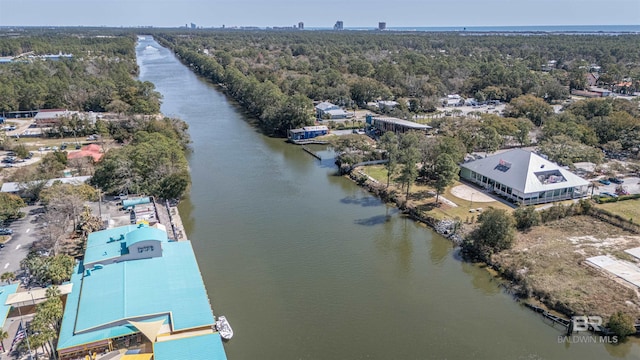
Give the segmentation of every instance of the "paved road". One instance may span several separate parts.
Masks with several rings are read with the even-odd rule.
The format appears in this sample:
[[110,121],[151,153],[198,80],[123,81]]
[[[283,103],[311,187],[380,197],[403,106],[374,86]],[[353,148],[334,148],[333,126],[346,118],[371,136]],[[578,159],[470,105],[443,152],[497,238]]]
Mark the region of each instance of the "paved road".
[[29,211],[40,208],[42,206],[28,206],[22,209],[27,214],[24,218],[14,221],[6,226],[13,230],[13,234],[10,240],[6,243],[4,248],[0,249],[0,274],[6,272],[12,272],[16,273],[20,267],[20,261],[25,258],[32,243],[39,238],[39,232],[36,228],[35,215],[29,215]]

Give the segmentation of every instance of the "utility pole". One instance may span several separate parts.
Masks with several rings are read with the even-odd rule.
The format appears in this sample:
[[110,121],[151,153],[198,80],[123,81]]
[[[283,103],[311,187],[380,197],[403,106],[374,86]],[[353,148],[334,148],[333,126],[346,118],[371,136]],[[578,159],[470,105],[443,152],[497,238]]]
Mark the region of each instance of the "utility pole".
[[102,221],[102,217],[101,204],[101,192],[100,188],[96,185],[96,188],[98,192],[99,198],[98,203],[99,207],[99,211],[100,221]]

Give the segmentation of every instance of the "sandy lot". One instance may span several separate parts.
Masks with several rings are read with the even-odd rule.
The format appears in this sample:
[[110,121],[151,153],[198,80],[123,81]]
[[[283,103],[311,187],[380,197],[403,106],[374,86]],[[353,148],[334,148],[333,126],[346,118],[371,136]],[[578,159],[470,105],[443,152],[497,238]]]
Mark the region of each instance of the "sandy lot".
[[640,309],[640,301],[637,288],[609,273],[605,273],[585,264],[587,258],[605,255],[638,265],[638,260],[623,251],[640,245],[640,236],[628,233],[623,230],[588,216],[572,216],[540,226],[534,227],[526,233],[519,233],[513,247],[494,256],[497,265],[518,280],[523,291],[551,308],[567,315],[576,314],[595,314],[607,317],[619,310],[629,314],[637,314]]
[[464,200],[481,203],[492,202],[497,201],[492,198],[482,191],[473,188],[469,186],[462,184],[464,185],[459,185],[455,187],[450,190],[453,195]]

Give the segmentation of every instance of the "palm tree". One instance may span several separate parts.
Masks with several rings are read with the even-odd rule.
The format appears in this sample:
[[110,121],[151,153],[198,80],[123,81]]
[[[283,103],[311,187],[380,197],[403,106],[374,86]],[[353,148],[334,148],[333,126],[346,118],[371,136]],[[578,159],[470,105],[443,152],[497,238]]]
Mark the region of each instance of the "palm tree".
[[7,281],[7,284],[10,284],[12,280],[16,279],[15,278],[15,274],[12,272],[6,272],[1,275],[0,276],[0,280],[3,281]]
[[8,338],[9,336],[8,332],[4,330],[0,329],[0,342],[2,345],[2,347],[5,351],[6,349],[6,347],[4,343],[4,340]]

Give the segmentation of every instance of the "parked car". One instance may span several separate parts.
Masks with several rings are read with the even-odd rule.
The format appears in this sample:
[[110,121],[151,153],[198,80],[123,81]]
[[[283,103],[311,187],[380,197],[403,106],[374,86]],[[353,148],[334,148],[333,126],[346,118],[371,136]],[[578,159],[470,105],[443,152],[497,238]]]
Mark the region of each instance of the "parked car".
[[605,179],[601,179],[597,181],[600,183],[605,185],[609,185],[612,183],[609,180]]
[[610,180],[609,181],[616,184],[620,184],[624,183],[624,181],[618,178],[612,177],[608,179]]
[[10,235],[14,232],[11,229],[7,228],[0,228],[0,235]]
[[625,187],[620,186],[616,187],[615,192],[618,195],[629,195],[629,192],[624,188]]
[[612,193],[606,192],[602,192],[601,191],[600,196],[604,196],[609,197],[616,198],[619,196],[617,195]]

